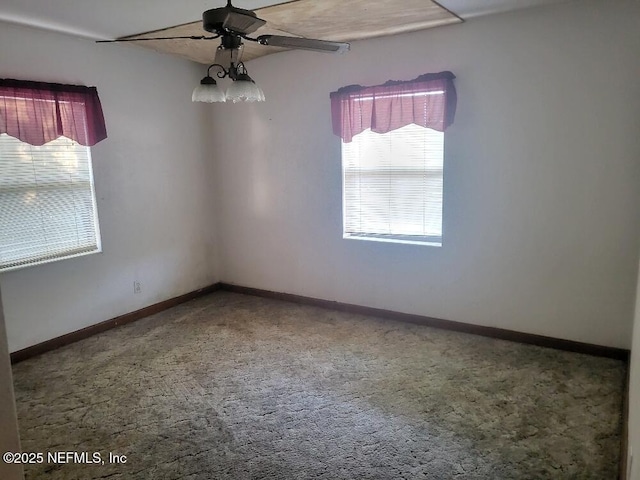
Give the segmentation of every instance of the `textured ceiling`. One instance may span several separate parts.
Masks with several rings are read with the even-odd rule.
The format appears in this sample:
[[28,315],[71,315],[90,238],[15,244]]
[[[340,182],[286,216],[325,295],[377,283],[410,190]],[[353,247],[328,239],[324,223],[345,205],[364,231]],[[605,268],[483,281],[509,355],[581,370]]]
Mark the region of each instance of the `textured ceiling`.
[[[430,0],[387,0],[383,2],[373,2],[369,0],[351,0],[347,2],[340,0],[297,0],[255,10],[259,18],[266,20],[267,24],[255,32],[254,36],[269,34],[292,36],[299,36],[324,40],[350,41],[418,30],[461,22],[460,18]],[[141,46],[168,53],[178,55],[203,64],[212,63],[219,40],[164,40],[139,42]],[[127,38],[146,38],[158,36],[196,36],[206,34],[200,21],[134,36]],[[251,42],[245,42],[242,58],[244,61],[283,50],[279,48],[262,46]]]
[[[30,0],[0,0],[0,21],[30,26],[98,40],[118,38],[180,25],[197,35],[203,34],[198,20],[204,10],[225,6],[225,0]],[[429,0],[418,1],[408,0],[344,0],[333,6],[333,0],[299,0],[290,5],[276,5],[284,0],[234,0],[237,7],[259,11],[259,15],[271,23],[270,28],[279,27],[281,32],[264,31],[259,33],[299,34],[310,37],[337,39],[340,33],[351,35],[345,39],[367,38],[359,35],[355,30],[368,27],[368,33],[377,36],[435,26],[423,18],[419,20],[411,14],[404,15],[417,5],[427,8],[433,3]],[[577,0],[438,0],[439,4],[463,19]],[[200,62],[209,62],[214,56],[218,42],[201,42],[197,45],[193,41],[175,44],[176,53]],[[370,23],[367,27],[360,24],[366,16],[356,15],[355,4],[361,10],[369,11],[386,10],[377,17],[383,24]],[[247,46],[246,59],[279,49],[253,46]],[[316,12],[330,17],[329,21],[319,22]],[[268,18],[265,6],[273,10],[274,19]],[[333,25],[336,22],[335,31],[329,32]],[[287,11],[296,13],[288,16]],[[328,38],[329,33],[336,38]],[[145,45],[154,48],[154,44]],[[303,25],[307,28],[297,28]]]
[[[145,32],[196,21],[204,10],[224,6],[226,0],[30,0],[0,0],[0,21],[20,24],[96,39],[110,39]],[[528,8],[563,2],[569,0],[439,0],[440,4],[465,19],[478,16]],[[253,10],[281,2],[284,0],[234,0],[237,7]],[[370,4],[385,3],[387,0],[370,0]],[[318,4],[325,0],[317,0]]]

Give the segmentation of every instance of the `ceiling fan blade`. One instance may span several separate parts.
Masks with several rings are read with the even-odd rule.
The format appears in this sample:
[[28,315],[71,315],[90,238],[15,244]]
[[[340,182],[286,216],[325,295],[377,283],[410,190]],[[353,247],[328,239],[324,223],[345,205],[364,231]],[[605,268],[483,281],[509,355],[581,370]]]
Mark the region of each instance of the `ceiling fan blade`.
[[302,49],[314,51],[334,53],[344,53],[350,49],[350,45],[349,43],[320,40],[296,37],[292,37],[275,35],[262,35],[257,38],[258,43],[264,45],[295,49]]
[[203,40],[211,40],[219,38],[221,36],[218,35],[214,36],[182,36],[164,37],[142,38],[126,38],[111,40],[97,40],[96,43],[103,43],[126,42],[149,41],[152,40],[169,40],[180,39]]
[[266,21],[256,17],[235,11],[231,11],[226,17],[223,23],[224,28],[238,33],[247,34],[255,31],[266,24]]

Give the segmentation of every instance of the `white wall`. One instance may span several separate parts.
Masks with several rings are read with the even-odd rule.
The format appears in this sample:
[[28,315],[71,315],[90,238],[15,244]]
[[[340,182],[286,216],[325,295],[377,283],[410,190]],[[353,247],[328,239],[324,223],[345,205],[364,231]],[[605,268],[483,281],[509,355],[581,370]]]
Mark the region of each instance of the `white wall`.
[[630,453],[633,453],[635,460],[628,462],[631,464],[632,474],[628,480],[640,480],[640,276],[639,276],[633,333],[633,340],[630,364],[629,408],[629,443]]
[[[109,137],[92,149],[99,218],[102,233],[103,253],[0,274],[10,350],[13,351],[217,282],[217,257],[212,196],[211,160],[207,152],[207,128],[211,127],[208,109],[191,103],[191,92],[204,71],[194,64],[132,46],[96,44],[92,41],[2,23],[0,30],[0,77],[97,86],[102,103]],[[142,282],[142,294],[133,295],[133,280]]]
[[[0,454],[7,452],[21,452],[16,411],[12,377],[12,373],[8,349],[2,303],[2,299],[0,294],[0,412]],[[0,461],[0,477],[6,480],[18,480],[24,478],[22,466],[18,464],[8,464],[4,461]]]
[[[462,25],[354,43],[351,52],[341,57],[299,51],[273,55],[249,62],[249,73],[263,87],[268,101],[260,105],[216,105],[214,114],[226,119],[211,129],[216,147],[217,197],[220,215],[221,279],[225,282],[610,346],[630,348],[640,224],[640,84],[638,74],[640,9],[637,1],[616,1],[586,1],[474,19]],[[456,122],[446,133],[444,247],[436,248],[341,239],[341,192],[340,141],[331,134],[329,92],[348,84],[376,85],[390,79],[411,79],[422,73],[450,70],[456,74],[459,100]]]

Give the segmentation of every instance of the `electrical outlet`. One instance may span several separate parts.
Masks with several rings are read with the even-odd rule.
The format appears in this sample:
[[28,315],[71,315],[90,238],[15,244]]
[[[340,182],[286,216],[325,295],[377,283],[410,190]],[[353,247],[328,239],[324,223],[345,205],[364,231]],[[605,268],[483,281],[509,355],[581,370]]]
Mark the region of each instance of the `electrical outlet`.
[[141,288],[141,283],[138,281],[134,281],[133,288],[134,286],[134,294],[137,294],[141,293],[142,289]]

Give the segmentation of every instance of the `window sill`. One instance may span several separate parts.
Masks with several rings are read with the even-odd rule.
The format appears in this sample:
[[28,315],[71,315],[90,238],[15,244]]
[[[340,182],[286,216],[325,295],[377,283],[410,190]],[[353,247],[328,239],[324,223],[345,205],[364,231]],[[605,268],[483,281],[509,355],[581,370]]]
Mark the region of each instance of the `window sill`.
[[102,253],[102,248],[98,245],[95,249],[84,251],[45,258],[36,261],[16,263],[5,267],[0,267],[0,273],[10,272],[27,268],[46,264],[68,259],[80,257],[95,254]]
[[386,235],[344,234],[342,238],[352,240],[359,240],[379,242],[418,245],[436,247],[442,247],[442,242],[441,238],[435,237],[421,237],[415,236],[393,235]]

